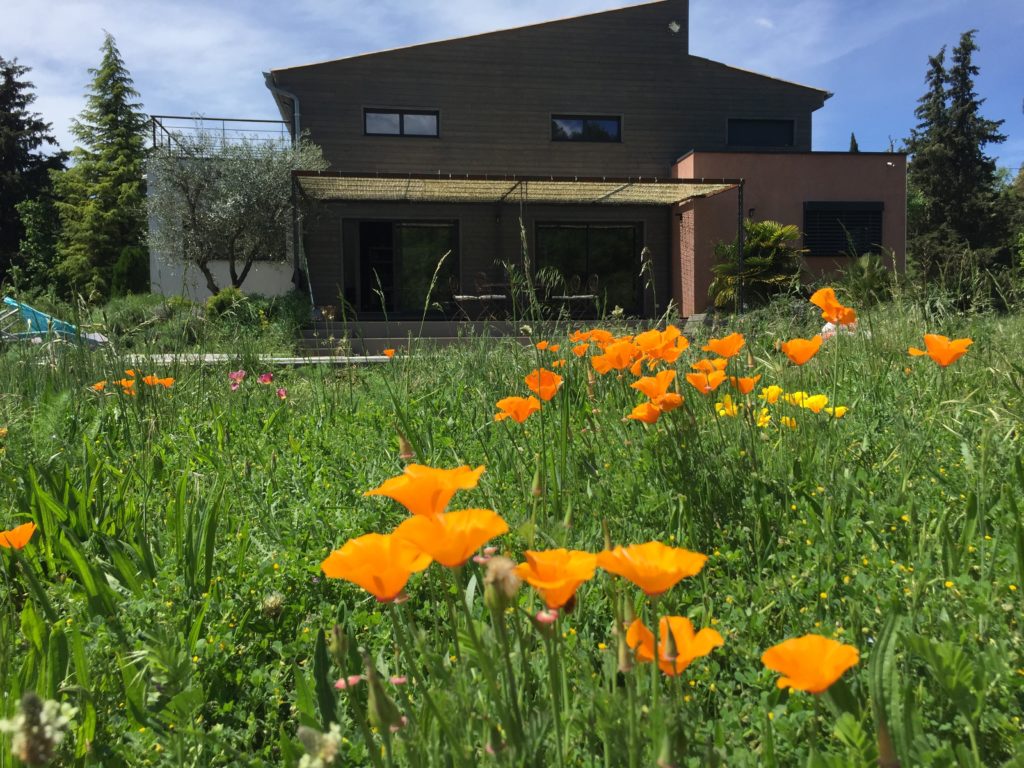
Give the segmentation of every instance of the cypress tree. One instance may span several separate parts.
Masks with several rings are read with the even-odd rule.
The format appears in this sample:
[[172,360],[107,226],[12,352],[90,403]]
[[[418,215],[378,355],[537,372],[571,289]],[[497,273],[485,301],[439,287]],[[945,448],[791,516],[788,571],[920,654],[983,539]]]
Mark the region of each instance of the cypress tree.
[[860,153],[859,145],[856,139],[854,132],[851,132],[850,140],[849,153]]
[[32,83],[22,79],[31,68],[17,64],[17,59],[7,60],[0,56],[0,281],[5,277],[18,252],[25,230],[18,206],[23,203],[46,195],[50,185],[49,171],[63,167],[66,154],[60,151],[44,153],[44,147],[58,147],[57,142],[51,132],[51,124],[44,122],[38,114],[28,110],[36,98]]
[[80,144],[72,152],[73,167],[55,177],[62,231],[58,247],[60,260],[59,271],[68,287],[94,301],[109,297],[115,265],[125,249],[136,249],[143,245],[146,225],[143,174],[145,151],[144,140],[146,121],[129,73],[111,35],[107,32],[101,50],[103,55],[99,68],[88,70],[93,77],[84,110],[72,125],[72,132]]
[[945,47],[930,58],[926,82],[929,90],[919,100],[915,114],[919,120],[905,146],[912,156],[908,169],[910,192],[909,218],[910,250],[923,260],[929,272],[934,272],[942,260],[968,248],[977,249],[1002,243],[1006,233],[1001,211],[995,162],[984,153],[985,145],[1006,140],[998,131],[1003,121],[988,120],[981,116],[980,109],[984,102],[974,90],[974,79],[980,71],[972,62],[973,53],[979,49],[974,41],[975,29],[964,33],[953,53],[951,67],[945,67]]

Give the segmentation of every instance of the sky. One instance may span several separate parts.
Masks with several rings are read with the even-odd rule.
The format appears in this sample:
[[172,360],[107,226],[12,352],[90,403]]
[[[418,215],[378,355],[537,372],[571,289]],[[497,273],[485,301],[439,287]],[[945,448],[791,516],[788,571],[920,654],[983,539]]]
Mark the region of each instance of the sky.
[[[32,108],[50,123],[63,148],[73,146],[69,123],[81,111],[90,77],[87,70],[98,65],[104,30],[112,33],[147,113],[279,119],[261,73],[267,70],[633,5],[619,0],[321,0],[293,0],[288,4],[257,0],[0,0],[0,56],[30,66],[37,99]],[[834,94],[814,116],[814,150],[847,150],[853,131],[862,151],[884,151],[901,143],[915,123],[913,111],[923,91],[928,58],[945,45],[951,51],[965,30],[977,29],[976,90],[986,100],[981,112],[989,119],[1004,119],[1005,144],[987,146],[986,152],[1014,174],[1024,163],[1024,1],[1014,0],[690,0],[690,53],[742,68],[828,90]]]

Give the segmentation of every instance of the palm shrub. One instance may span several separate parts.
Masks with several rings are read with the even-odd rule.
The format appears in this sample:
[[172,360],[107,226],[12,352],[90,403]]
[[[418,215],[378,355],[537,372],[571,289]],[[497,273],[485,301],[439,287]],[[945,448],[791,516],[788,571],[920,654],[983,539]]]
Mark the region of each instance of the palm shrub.
[[798,283],[802,256],[805,250],[797,245],[802,236],[799,227],[769,220],[757,221],[746,219],[744,225],[743,264],[740,268],[738,243],[718,243],[715,248],[717,262],[712,268],[714,277],[709,288],[709,297],[716,310],[739,306],[741,284],[743,291],[743,303],[747,306],[761,306]]

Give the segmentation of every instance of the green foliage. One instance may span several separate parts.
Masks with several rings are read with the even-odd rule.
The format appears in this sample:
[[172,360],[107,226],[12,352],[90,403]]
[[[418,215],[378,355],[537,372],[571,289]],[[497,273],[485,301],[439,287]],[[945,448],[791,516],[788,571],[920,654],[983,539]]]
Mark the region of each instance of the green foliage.
[[72,151],[72,167],[53,176],[62,230],[58,246],[59,263],[58,271],[67,292],[81,295],[91,301],[101,301],[111,295],[114,268],[125,248],[141,246],[146,228],[143,174],[145,119],[128,71],[111,35],[107,34],[101,47],[103,56],[99,68],[88,70],[93,77],[85,107],[71,128],[80,145]]
[[[0,57],[0,281],[6,276],[8,269],[18,253],[25,234],[25,213],[19,206],[28,201],[45,198],[50,187],[49,171],[63,167],[67,154],[60,151],[51,132],[51,124],[44,122],[37,113],[29,111],[37,96],[32,92],[33,84],[23,79],[30,68]],[[55,151],[47,153],[44,147],[52,147]],[[29,215],[39,213],[34,209]]]
[[56,208],[51,194],[47,193],[36,198],[19,203],[16,207],[24,233],[8,279],[17,290],[40,290],[53,285],[56,278],[55,271],[60,224]]
[[206,312],[209,317],[221,317],[229,312],[236,310],[239,306],[246,303],[247,297],[236,287],[230,286],[221,290],[207,299],[205,304]]
[[285,261],[296,218],[308,207],[308,201],[294,198],[291,170],[323,170],[328,167],[320,149],[303,138],[294,146],[272,141],[252,141],[224,142],[207,133],[199,132],[193,135],[179,135],[169,146],[158,148],[149,159],[149,213],[155,225],[150,233],[150,246],[165,258],[180,259],[199,268],[212,295],[220,290],[210,265],[212,261],[226,260],[232,288],[240,288],[255,261]]
[[912,256],[924,265],[928,276],[935,276],[946,260],[966,246],[973,249],[1005,244],[1006,224],[998,198],[996,166],[994,160],[985,154],[986,145],[1006,141],[999,129],[1003,122],[984,118],[980,111],[984,101],[974,91],[974,79],[980,72],[971,59],[978,49],[974,39],[975,29],[962,34],[949,69],[945,64],[945,47],[930,58],[927,76],[928,91],[920,100],[915,113],[919,121],[907,142],[907,149],[912,155],[908,168],[908,184],[920,198],[920,205],[908,207],[908,248]]
[[741,271],[737,243],[719,243],[715,250],[718,261],[712,268],[714,278],[709,288],[709,296],[716,309],[734,308],[739,300],[741,285],[745,307],[754,307],[766,304],[774,297],[791,290],[798,282],[804,250],[793,244],[802,237],[798,227],[768,220],[758,221],[746,219],[744,223],[744,263]]
[[887,299],[891,296],[892,288],[897,276],[893,268],[894,254],[888,251],[885,256],[875,253],[854,255],[842,273],[840,281],[852,304],[862,307],[871,306]]
[[111,286],[112,294],[116,296],[132,293],[144,293],[149,291],[150,287],[149,255],[147,247],[139,246],[126,246],[122,251],[112,271],[112,282]]

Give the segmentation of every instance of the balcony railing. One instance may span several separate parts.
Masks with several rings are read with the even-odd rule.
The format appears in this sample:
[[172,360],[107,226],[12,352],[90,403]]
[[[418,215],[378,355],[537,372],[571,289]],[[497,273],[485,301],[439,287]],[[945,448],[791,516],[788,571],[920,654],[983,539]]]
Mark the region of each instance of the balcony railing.
[[211,142],[212,148],[239,143],[243,141],[292,143],[288,122],[276,120],[210,117],[199,115],[186,116],[164,115],[151,115],[150,120],[150,133],[151,147],[157,147],[173,149],[176,145],[181,146],[183,140],[193,139],[199,136],[204,136]]

